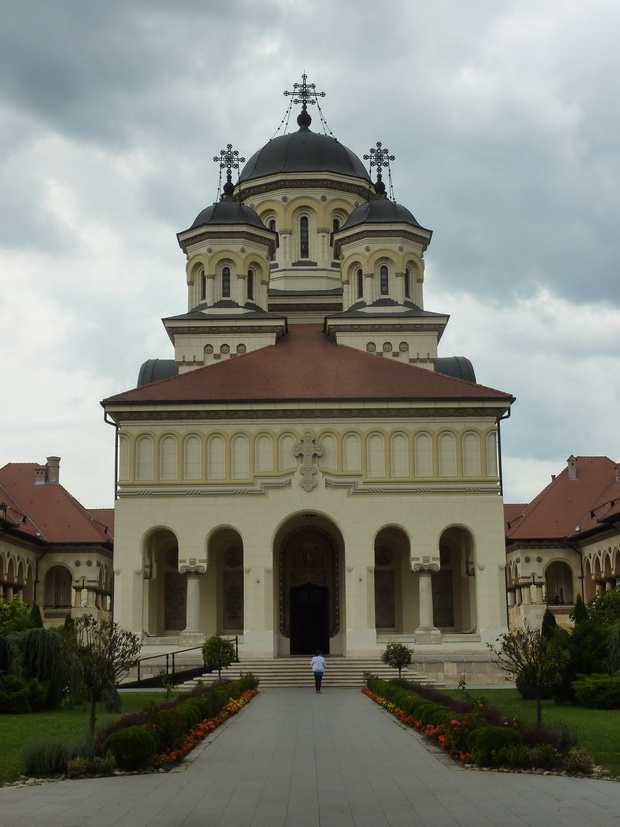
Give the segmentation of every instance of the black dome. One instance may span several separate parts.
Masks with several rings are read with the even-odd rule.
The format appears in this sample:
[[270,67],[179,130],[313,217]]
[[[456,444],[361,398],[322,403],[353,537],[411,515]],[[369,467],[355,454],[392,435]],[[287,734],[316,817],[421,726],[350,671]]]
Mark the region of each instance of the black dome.
[[224,198],[223,200],[211,205],[200,212],[189,229],[194,229],[206,225],[229,225],[234,224],[254,226],[263,230],[269,229],[263,223],[256,212],[250,208],[230,198]]
[[340,229],[341,231],[364,223],[405,223],[423,229],[409,210],[403,206],[392,201],[380,194],[375,198],[353,210],[346,221]]
[[308,172],[332,172],[359,178],[366,182],[371,183],[368,174],[361,160],[348,148],[330,136],[314,133],[304,125],[299,130],[273,139],[251,157],[244,167],[239,178],[239,183],[243,183],[270,175],[281,173]]

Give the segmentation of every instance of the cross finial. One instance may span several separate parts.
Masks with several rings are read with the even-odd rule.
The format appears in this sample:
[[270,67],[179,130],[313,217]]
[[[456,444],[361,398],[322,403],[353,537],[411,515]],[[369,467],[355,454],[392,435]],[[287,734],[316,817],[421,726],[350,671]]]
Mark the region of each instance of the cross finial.
[[381,142],[377,142],[376,147],[369,150],[370,154],[366,154],[362,157],[366,160],[370,160],[370,167],[376,166],[378,180],[382,179],[381,168],[384,167],[389,167],[389,162],[395,160],[395,156],[389,154],[389,150],[383,147]]
[[220,169],[227,169],[227,177],[230,179],[232,175],[232,169],[239,169],[239,163],[244,163],[246,159],[243,157],[239,157],[239,153],[237,150],[233,150],[232,145],[229,143],[226,150],[222,149],[219,156],[214,156],[212,161],[219,163]]
[[297,104],[301,103],[303,110],[306,110],[307,104],[317,104],[316,98],[321,97],[325,97],[325,92],[315,92],[316,84],[307,84],[307,76],[304,72],[302,76],[302,83],[293,83],[293,91],[284,91],[284,96],[293,96],[293,103]]

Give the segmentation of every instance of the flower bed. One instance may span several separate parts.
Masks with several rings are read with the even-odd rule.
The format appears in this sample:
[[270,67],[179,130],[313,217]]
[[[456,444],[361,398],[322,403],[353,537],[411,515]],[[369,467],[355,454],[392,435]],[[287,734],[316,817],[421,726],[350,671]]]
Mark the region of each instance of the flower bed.
[[191,727],[177,747],[169,749],[154,755],[152,762],[152,766],[157,769],[162,768],[166,769],[179,762],[205,738],[210,732],[214,730],[235,714],[257,694],[257,689],[250,689],[243,692],[238,699],[231,699],[216,717],[206,719]]
[[518,770],[537,770],[563,772],[570,774],[590,774],[593,768],[593,760],[583,750],[576,748],[569,738],[547,729],[532,729],[515,720],[509,721],[501,717],[499,711],[477,704],[454,700],[435,691],[401,681],[385,681],[370,676],[362,692],[407,725],[416,729],[458,761],[477,766]]

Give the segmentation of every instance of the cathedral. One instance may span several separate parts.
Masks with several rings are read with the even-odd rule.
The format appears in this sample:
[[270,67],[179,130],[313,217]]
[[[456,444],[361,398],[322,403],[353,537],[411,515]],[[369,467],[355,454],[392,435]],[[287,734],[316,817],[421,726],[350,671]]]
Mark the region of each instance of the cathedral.
[[486,645],[506,629],[505,551],[498,430],[514,399],[510,394],[478,384],[470,361],[463,357],[439,357],[437,348],[450,317],[424,307],[425,253],[433,236],[406,207],[394,201],[382,177],[394,158],[380,142],[361,158],[331,135],[312,130],[311,109],[322,95],[304,75],[288,94],[297,114],[297,128],[273,138],[245,161],[230,145],[215,158],[226,178],[218,201],[203,209],[177,239],[186,261],[187,310],[162,320],[174,350],[173,358],[148,360],[140,370],[137,387],[103,400],[106,417],[117,429],[114,620],[145,638],[180,646],[197,645],[212,634],[238,637],[240,658],[282,658],[315,652],[354,659],[378,656],[389,639],[413,645],[417,662],[439,663],[446,674],[465,659],[488,661]]

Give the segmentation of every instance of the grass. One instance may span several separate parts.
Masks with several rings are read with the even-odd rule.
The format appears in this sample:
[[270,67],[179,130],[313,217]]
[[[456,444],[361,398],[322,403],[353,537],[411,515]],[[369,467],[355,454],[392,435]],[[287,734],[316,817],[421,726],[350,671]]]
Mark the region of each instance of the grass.
[[[39,739],[44,732],[46,738],[73,741],[83,735],[87,736],[89,715],[88,705],[78,706],[71,710],[61,710],[18,715],[0,715],[1,742],[0,759],[0,784],[16,780],[23,772],[21,760],[22,747],[27,742]],[[122,714],[139,711],[149,706],[150,702],[161,703],[165,698],[165,692],[121,691]],[[119,713],[110,713],[98,708],[97,717],[97,728],[102,727],[119,717]]]
[[[552,701],[542,701],[542,718],[543,726],[553,726],[554,722],[559,721],[566,725],[574,735],[578,745],[586,750],[594,759],[595,763],[607,769],[615,776],[620,776],[620,710],[597,710],[573,706],[557,705]],[[535,724],[535,702],[522,699],[515,688],[471,689],[468,694],[475,699],[483,699],[487,703],[501,710],[508,719],[516,718],[526,723]],[[442,690],[448,696],[462,698],[464,694],[459,690]]]

